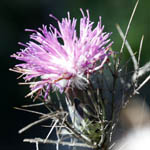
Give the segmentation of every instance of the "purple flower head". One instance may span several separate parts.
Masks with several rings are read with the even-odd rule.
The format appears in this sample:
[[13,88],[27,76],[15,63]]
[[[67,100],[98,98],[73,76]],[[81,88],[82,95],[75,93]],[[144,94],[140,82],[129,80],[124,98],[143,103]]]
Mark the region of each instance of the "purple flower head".
[[24,76],[25,84],[30,84],[31,92],[27,95],[31,95],[35,92],[45,90],[46,94],[52,87],[53,90],[58,89],[62,92],[67,87],[75,87],[79,89],[85,89],[88,84],[88,80],[86,77],[86,75],[90,74],[102,68],[111,52],[108,50],[112,44],[108,38],[110,37],[111,33],[103,32],[105,26],[101,26],[101,17],[100,17],[97,25],[94,29],[93,26],[94,22],[90,21],[89,11],[87,9],[87,17],[83,12],[81,8],[82,17],[80,20],[80,25],[79,36],[77,36],[76,26],[77,18],[70,19],[70,15],[68,12],[68,17],[64,18],[60,21],[51,15],[51,17],[55,18],[58,24],[59,30],[51,25],[48,27],[43,25],[43,27],[36,30],[26,30],[33,32],[30,37],[31,41],[25,44],[21,44],[24,46],[24,49],[11,56],[19,60],[23,61],[23,63],[16,65],[12,70],[16,72],[22,73]]

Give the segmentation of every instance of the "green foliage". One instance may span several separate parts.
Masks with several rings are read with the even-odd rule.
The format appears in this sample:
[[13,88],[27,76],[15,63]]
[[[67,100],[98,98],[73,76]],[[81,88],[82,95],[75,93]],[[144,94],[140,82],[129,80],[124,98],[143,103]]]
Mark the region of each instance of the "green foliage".
[[90,140],[94,143],[98,143],[99,139],[100,140],[102,133],[103,135],[102,131],[103,133],[102,128],[102,123],[101,123],[97,121],[91,121],[87,118],[85,119],[86,125],[87,126],[83,129],[83,133],[90,139],[92,139]]

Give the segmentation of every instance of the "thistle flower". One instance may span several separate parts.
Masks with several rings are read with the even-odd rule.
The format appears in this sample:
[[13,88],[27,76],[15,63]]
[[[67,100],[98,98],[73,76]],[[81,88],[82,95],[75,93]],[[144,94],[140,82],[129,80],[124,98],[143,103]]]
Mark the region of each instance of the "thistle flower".
[[84,13],[81,8],[82,17],[80,20],[80,25],[79,36],[77,36],[76,26],[77,18],[70,19],[70,15],[68,11],[68,17],[64,18],[60,21],[52,15],[49,15],[56,20],[58,24],[59,30],[51,25],[47,28],[45,25],[37,30],[31,30],[27,29],[26,31],[33,32],[30,37],[31,41],[25,44],[19,43],[26,48],[10,56],[22,61],[23,63],[16,65],[12,70],[16,72],[20,73],[24,76],[25,84],[30,84],[31,91],[28,96],[38,91],[43,92],[41,91],[46,89],[46,94],[52,88],[53,90],[58,89],[62,93],[66,87],[75,87],[79,89],[85,89],[88,84],[88,80],[86,76],[87,75],[96,71],[103,67],[110,53],[108,50],[112,44],[109,38],[111,33],[103,32],[105,26],[101,26],[101,16],[99,19],[97,26],[92,30],[94,22],[90,21],[89,11],[87,9],[87,17]]

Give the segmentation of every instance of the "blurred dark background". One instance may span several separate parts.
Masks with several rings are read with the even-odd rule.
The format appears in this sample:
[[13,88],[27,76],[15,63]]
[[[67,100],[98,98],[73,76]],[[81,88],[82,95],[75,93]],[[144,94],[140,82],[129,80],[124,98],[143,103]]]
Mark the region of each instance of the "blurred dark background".
[[[21,42],[26,43],[29,39],[29,33],[24,32],[24,28],[35,29],[42,26],[43,23],[47,25],[51,23],[55,25],[57,23],[49,17],[50,12],[51,13],[58,18],[66,17],[67,11],[71,11],[71,16],[75,16],[77,18],[81,17],[81,14],[78,8],[89,9],[91,17],[91,20],[97,22],[98,20],[98,16],[102,16],[102,22],[105,26],[105,31],[114,33],[111,37],[114,42],[113,49],[118,51],[121,45],[121,41],[116,29],[115,24],[118,23],[124,31],[126,27],[133,8],[135,4],[136,0],[77,0],[73,1],[69,0],[7,0],[1,0],[0,3],[0,57],[1,71],[0,75],[1,83],[0,89],[1,95],[1,99],[0,101],[1,105],[0,112],[1,116],[0,121],[0,150],[18,150],[35,149],[33,145],[27,144],[22,142],[23,138],[28,137],[32,137],[42,135],[42,131],[36,129],[30,130],[20,135],[18,134],[18,130],[27,124],[34,120],[34,116],[30,114],[13,109],[13,107],[22,105],[28,103],[32,102],[30,98],[23,98],[29,91],[28,87],[18,85],[18,82],[23,80],[17,80],[18,74],[8,71],[8,69],[13,67],[17,62],[15,59],[10,58],[10,55],[14,53],[20,49],[20,46],[16,43]],[[128,39],[132,47],[135,51],[138,50],[141,37],[144,34],[145,37],[144,42],[142,54],[141,65],[145,64],[146,62],[150,60],[150,54],[149,50],[150,44],[149,40],[150,38],[150,15],[149,11],[150,5],[150,0],[141,0],[140,2],[129,32]],[[143,96],[148,99],[149,95],[149,83],[145,88],[141,90]],[[125,57],[129,56],[127,52]]]

